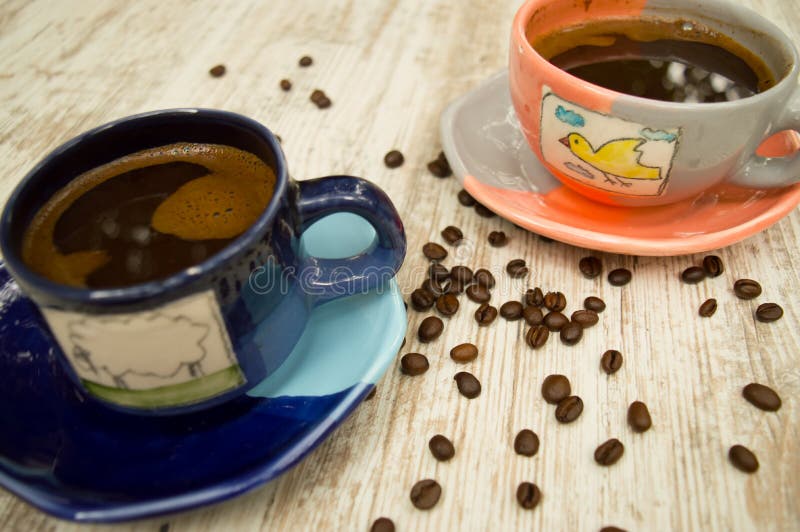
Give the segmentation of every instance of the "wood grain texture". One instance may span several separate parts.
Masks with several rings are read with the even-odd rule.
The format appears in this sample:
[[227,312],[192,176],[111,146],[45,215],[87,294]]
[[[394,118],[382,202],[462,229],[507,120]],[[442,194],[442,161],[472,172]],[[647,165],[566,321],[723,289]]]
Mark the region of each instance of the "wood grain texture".
[[[416,378],[402,376],[396,363],[379,384],[375,399],[360,406],[324,444],[282,478],[232,501],[183,514],[96,530],[149,531],[169,522],[171,530],[366,530],[378,516],[390,516],[401,530],[595,530],[611,524],[631,530],[797,530],[800,526],[800,333],[798,329],[800,214],[796,211],[767,231],[718,252],[727,266],[724,275],[690,287],[677,279],[681,270],[703,257],[646,258],[597,253],[607,271],[623,265],[635,273],[630,285],[617,289],[602,279],[584,280],[576,266],[587,250],[542,240],[498,218],[483,219],[456,202],[457,181],[431,177],[424,165],[438,154],[438,116],[447,103],[505,65],[510,22],[520,0],[383,0],[159,1],[114,2],[13,0],[0,3],[0,203],[22,176],[46,152],[82,130],[131,113],[176,106],[204,106],[238,111],[257,119],[281,135],[292,175],[299,179],[339,173],[367,176],[386,190],[404,217],[410,253],[398,280],[406,295],[423,280],[426,264],[419,249],[449,224],[460,226],[469,242],[451,253],[445,264],[492,268],[501,282],[491,301],[497,306],[535,285],[565,292],[571,313],[587,295],[600,295],[609,306],[579,344],[569,348],[553,338],[536,353],[524,345],[524,325],[499,319],[489,328],[478,328],[471,316],[477,305],[462,297],[460,311],[435,343],[419,344],[414,333],[424,315],[410,310],[408,342],[403,351],[423,352],[432,363],[429,372]],[[584,414],[572,425],[559,425],[538,391],[543,378],[550,373],[565,373],[585,403]],[[73,531],[84,527],[49,518],[6,492],[0,492],[0,530]],[[796,0],[737,0],[770,18],[797,41],[800,37],[800,3]],[[741,398],[741,388],[752,380],[768,384],[780,393],[784,406],[776,413],[760,412]],[[436,478],[444,488],[441,502],[429,512],[417,511],[408,500],[411,487],[420,478]],[[757,474],[747,476],[727,464],[727,449],[738,442],[754,450],[762,465]],[[636,399],[648,403],[655,426],[646,434],[634,434],[626,425],[626,407]],[[625,456],[613,467],[601,468],[592,461],[594,447],[614,436],[626,444]],[[533,429],[542,440],[539,454],[530,459],[513,454],[512,439],[521,428]],[[522,511],[514,497],[517,484],[528,479],[542,488],[543,502],[533,511]],[[482,396],[470,401],[457,394],[452,375],[471,370],[483,383]],[[456,457],[438,464],[427,450],[427,440],[439,432],[455,442]],[[731,286],[738,277],[758,279],[765,291],[752,303],[735,299]],[[752,319],[757,302],[780,302],[786,315],[777,323],[763,324]],[[482,352],[477,360],[461,367],[448,357],[450,347],[473,340]],[[501,272],[510,258],[526,258],[532,274],[525,282],[511,283]],[[621,371],[609,377],[598,369],[601,352],[618,348],[626,359]],[[393,147],[406,153],[406,165],[392,171],[382,166],[382,156]],[[307,99],[314,88],[323,88],[335,103],[329,110],[319,111]],[[710,319],[697,318],[697,307],[709,296],[719,300],[719,311]],[[504,230],[510,237],[510,245],[496,250],[485,243],[490,230]],[[214,80],[206,71],[218,62],[227,65],[228,75]],[[300,70],[296,60],[305,53],[314,56],[314,66]],[[293,80],[294,88],[286,94],[277,87],[281,77]]]

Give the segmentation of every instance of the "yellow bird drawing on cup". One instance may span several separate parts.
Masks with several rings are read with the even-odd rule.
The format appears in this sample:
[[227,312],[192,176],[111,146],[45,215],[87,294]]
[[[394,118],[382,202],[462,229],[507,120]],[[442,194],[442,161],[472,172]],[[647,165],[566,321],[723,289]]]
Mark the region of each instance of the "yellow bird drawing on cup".
[[626,183],[618,178],[650,180],[661,179],[660,168],[647,166],[640,163],[641,152],[638,148],[647,140],[642,138],[625,138],[612,140],[607,142],[596,149],[592,147],[591,143],[580,134],[573,132],[558,140],[564,145],[576,156],[589,165],[603,173],[608,181],[610,177],[614,177],[621,186],[629,187],[632,183]]

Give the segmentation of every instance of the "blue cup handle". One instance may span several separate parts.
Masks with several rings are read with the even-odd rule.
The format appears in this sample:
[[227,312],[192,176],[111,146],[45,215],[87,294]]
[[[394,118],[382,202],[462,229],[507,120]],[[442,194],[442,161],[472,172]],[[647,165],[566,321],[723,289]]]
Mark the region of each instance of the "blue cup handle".
[[370,291],[381,287],[396,274],[403,262],[406,250],[406,241],[403,225],[399,215],[388,196],[378,186],[361,178],[341,175],[324,177],[299,182],[295,200],[298,216],[298,228],[300,233],[325,216],[340,212],[350,212],[367,220],[375,229],[376,237],[371,246],[358,255],[340,259],[329,259],[314,257],[305,257],[300,261],[298,275],[303,287],[317,304],[341,297]]

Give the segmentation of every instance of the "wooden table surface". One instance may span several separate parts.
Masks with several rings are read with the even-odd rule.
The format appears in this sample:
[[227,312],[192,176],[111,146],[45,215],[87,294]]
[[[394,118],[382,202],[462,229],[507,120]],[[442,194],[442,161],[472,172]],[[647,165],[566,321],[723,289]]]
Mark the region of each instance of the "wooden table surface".
[[[364,404],[299,465],[279,479],[234,500],[188,513],[109,527],[122,530],[214,530],[367,530],[376,517],[389,516],[400,530],[595,530],[611,524],[631,530],[797,530],[800,526],[800,332],[798,326],[800,215],[797,210],[768,230],[741,243],[716,251],[727,267],[723,276],[693,286],[680,283],[678,273],[704,256],[647,258],[598,253],[606,270],[625,266],[633,271],[633,282],[622,288],[581,277],[576,266],[587,250],[545,241],[498,218],[486,219],[457,204],[458,181],[431,177],[425,166],[439,151],[438,117],[447,103],[506,65],[509,26],[520,0],[401,0],[79,1],[10,0],[0,3],[0,203],[38,158],[73,135],[117,117],[152,109],[185,106],[214,107],[247,114],[281,134],[293,177],[300,179],[339,173],[367,176],[386,190],[404,218],[410,251],[398,281],[406,295],[422,281],[426,264],[420,248],[427,240],[443,243],[439,233],[446,225],[458,225],[473,244],[460,253],[460,263],[500,270],[510,258],[526,258],[532,270],[528,285],[564,291],[571,311],[592,293],[605,299],[609,307],[576,347],[568,347],[555,340],[536,353],[523,344],[524,324],[500,320],[480,330],[471,317],[476,305],[462,297],[462,309],[435,343],[420,344],[413,333],[424,315],[410,310],[408,342],[402,352],[423,352],[432,368],[419,378],[400,375],[397,360],[380,382],[375,399]],[[565,373],[585,403],[584,415],[572,425],[559,425],[538,391],[544,376]],[[0,530],[75,530],[85,527],[53,519],[0,489]],[[797,41],[800,37],[800,3],[796,0],[741,0],[775,22]],[[741,397],[741,387],[756,380],[779,391],[784,405],[776,414],[759,411]],[[436,478],[444,488],[440,503],[430,511],[416,510],[409,501],[409,489],[418,479]],[[737,442],[755,450],[761,465],[757,474],[745,475],[728,464],[727,449]],[[626,425],[626,407],[636,399],[648,403],[655,424],[649,432],[635,435]],[[594,464],[594,447],[612,436],[625,442],[625,456],[611,468]],[[521,428],[532,428],[542,440],[539,453],[530,459],[513,454],[512,440]],[[484,384],[482,396],[470,401],[456,393],[452,375],[467,368]],[[518,483],[533,480],[543,491],[542,503],[532,511],[521,510],[514,497]],[[436,463],[426,445],[436,432],[451,438],[457,454],[449,463]],[[738,301],[730,287],[740,276],[759,280],[765,291],[757,301]],[[466,367],[456,365],[447,355],[451,346],[474,340],[482,355]],[[752,319],[757,303],[775,301],[785,308],[784,319],[767,325]],[[626,360],[620,372],[608,378],[597,366],[601,352],[619,348]],[[381,158],[392,147],[402,150],[407,160],[400,169],[386,169]],[[719,310],[710,320],[697,317],[697,306],[709,296],[719,300]],[[324,88],[334,104],[321,112],[307,98],[314,88]],[[505,248],[490,248],[485,241],[490,230],[505,230],[511,241]],[[518,296],[518,286],[492,296],[495,305]],[[224,78],[211,78],[207,70],[220,62],[228,67]],[[314,66],[301,70],[296,60],[305,53],[314,56]],[[295,87],[286,94],[277,87],[281,78],[291,78]]]

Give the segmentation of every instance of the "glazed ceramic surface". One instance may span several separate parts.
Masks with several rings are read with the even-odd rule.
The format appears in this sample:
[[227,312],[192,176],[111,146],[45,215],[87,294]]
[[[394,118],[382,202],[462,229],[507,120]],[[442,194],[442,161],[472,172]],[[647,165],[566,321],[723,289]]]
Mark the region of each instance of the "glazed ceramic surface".
[[[444,150],[456,176],[475,199],[517,225],[560,241],[591,249],[638,255],[677,255],[704,251],[732,244],[768,227],[790,212],[800,201],[800,184],[779,189],[759,190],[728,185],[719,185],[685,200],[658,207],[629,208],[613,207],[595,202],[561,184],[539,161],[528,145],[519,125],[509,94],[507,73],[502,71],[452,103],[441,116],[441,136]],[[773,137],[758,150],[765,156],[777,156],[793,152],[800,147],[798,135],[788,133]]]
[[[202,412],[170,417],[152,417],[119,413],[90,400],[67,379],[57,357],[58,349],[34,304],[26,297],[0,264],[0,481],[0,485],[37,507],[58,517],[83,521],[119,521],[173,512],[227,499],[251,489],[283,473],[316,447],[366,396],[394,358],[405,334],[406,314],[395,280],[381,292],[374,291],[333,301],[313,309],[303,335],[283,364],[246,394]],[[299,252],[303,256],[338,258],[361,252],[373,242],[376,232],[362,219],[345,213],[324,219],[304,233]]]

